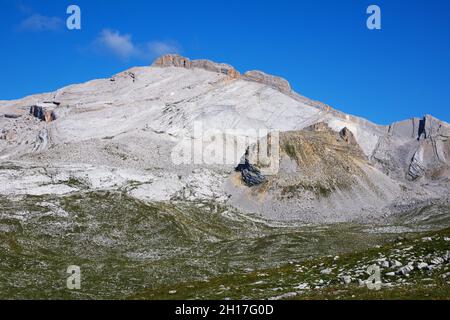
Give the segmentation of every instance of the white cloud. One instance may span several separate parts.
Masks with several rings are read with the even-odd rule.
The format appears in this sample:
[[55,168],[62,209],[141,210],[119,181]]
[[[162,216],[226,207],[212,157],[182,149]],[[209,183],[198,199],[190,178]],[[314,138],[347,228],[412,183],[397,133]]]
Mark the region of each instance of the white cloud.
[[119,32],[106,29],[100,33],[99,39],[98,37],[97,42],[101,49],[105,50],[121,58],[125,59],[130,57],[134,55],[136,51],[136,49],[133,43],[130,35],[121,35]]
[[136,58],[146,60],[154,59],[156,57],[169,53],[177,53],[180,51],[180,47],[175,41],[152,41],[144,43],[134,43],[130,34],[122,34],[118,31],[107,29],[103,29],[95,42],[95,46],[103,52],[103,53],[112,54],[121,59],[126,60],[132,58]]
[[50,17],[35,13],[30,16],[24,20],[22,22],[19,27],[19,30],[28,31],[57,31],[62,29],[64,25],[63,20],[57,17]]
[[167,42],[159,41],[153,41],[148,43],[147,42],[147,47],[148,53],[154,56],[160,56],[171,53],[177,53],[181,50],[179,46],[176,42],[172,41],[165,41]]

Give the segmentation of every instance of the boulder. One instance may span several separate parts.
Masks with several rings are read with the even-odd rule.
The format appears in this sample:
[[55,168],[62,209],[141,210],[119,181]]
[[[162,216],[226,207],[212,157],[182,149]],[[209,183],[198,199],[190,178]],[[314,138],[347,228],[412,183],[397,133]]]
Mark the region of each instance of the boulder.
[[310,288],[310,286],[306,283],[302,283],[295,287],[295,289],[300,290],[309,290]]
[[266,178],[262,175],[260,170],[249,162],[248,158],[249,156],[249,150],[248,148],[245,155],[245,159],[244,163],[239,164],[235,169],[235,171],[240,172],[241,172],[242,179],[245,184],[249,187],[255,186],[261,184],[266,181]]
[[445,261],[444,259],[440,257],[437,257],[431,260],[431,264],[435,265],[439,265],[444,263]]
[[420,271],[421,270],[428,268],[428,264],[423,262],[419,263],[418,263],[417,267]]
[[344,127],[340,132],[339,134],[342,140],[344,140],[347,144],[352,145],[358,145],[357,141],[353,133],[346,127]]
[[380,262],[380,266],[384,268],[389,268],[390,266],[390,265],[389,261],[385,260],[385,261]]
[[397,260],[394,260],[390,262],[390,266],[393,267],[401,267],[402,265],[402,263],[401,262]]
[[4,117],[8,119],[17,119],[23,116],[20,114],[4,114]]
[[332,273],[332,269],[328,268],[321,270],[320,273],[326,275],[328,275]]
[[269,298],[269,300],[278,300],[291,299],[297,296],[299,294],[296,292],[287,292],[289,293],[285,293],[279,296]]
[[398,270],[398,274],[406,276],[407,275],[412,271],[414,270],[414,266],[410,265],[408,265],[403,267]]
[[347,285],[351,283],[352,282],[352,278],[349,276],[342,276],[341,279],[342,282]]
[[450,263],[450,252],[446,252],[446,253],[443,257],[444,260],[448,263]]

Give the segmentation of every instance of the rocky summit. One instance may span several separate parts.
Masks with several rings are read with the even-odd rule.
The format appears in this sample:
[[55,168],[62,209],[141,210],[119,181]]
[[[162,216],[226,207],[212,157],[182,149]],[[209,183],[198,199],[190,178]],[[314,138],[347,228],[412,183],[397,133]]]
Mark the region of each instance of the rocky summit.
[[[312,286],[324,287],[336,279],[349,285],[358,277],[363,282],[362,271],[375,257],[354,265],[354,271],[338,270],[339,260],[316,261],[330,272],[316,283],[303,279],[294,286],[272,287],[270,294],[253,290],[266,276],[283,274],[277,268],[286,264],[294,280],[303,260],[367,249],[377,244],[385,245],[392,258],[408,260],[408,248],[401,246],[402,256],[386,243],[407,232],[426,232],[450,226],[450,125],[429,115],[383,126],[339,111],[323,103],[309,99],[293,91],[287,80],[258,71],[240,72],[230,65],[206,60],[193,60],[177,55],[164,55],[149,66],[132,68],[111,77],[68,86],[54,92],[39,94],[12,101],[0,101],[0,273],[8,284],[6,294],[28,298],[61,297],[68,293],[55,286],[50,274],[58,274],[77,257],[83,262],[87,278],[96,279],[79,297],[117,298],[130,297],[166,297],[167,292],[183,293],[181,282],[196,286],[202,280],[202,297],[227,297],[227,291],[237,295],[241,290],[229,291],[225,279],[228,274],[251,274],[244,298],[292,297]],[[46,265],[36,273],[42,285],[39,290],[19,291],[31,281],[29,275],[10,270],[12,265]],[[441,236],[437,237],[442,250],[437,257],[418,252],[412,265],[427,271],[425,264],[447,252],[448,242]],[[416,271],[392,266],[386,261],[385,271],[399,278]],[[102,276],[116,272],[113,260],[124,268],[113,284]],[[204,287],[208,277],[225,282],[217,288]],[[143,282],[155,285],[151,291],[142,292]],[[418,249],[425,245],[410,238]],[[445,262],[439,262],[445,272]]]

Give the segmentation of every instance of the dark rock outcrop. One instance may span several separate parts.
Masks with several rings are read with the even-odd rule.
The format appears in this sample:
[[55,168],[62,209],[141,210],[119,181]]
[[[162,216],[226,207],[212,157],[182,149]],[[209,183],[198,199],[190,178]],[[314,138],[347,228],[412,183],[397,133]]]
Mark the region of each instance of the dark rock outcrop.
[[4,117],[8,119],[17,119],[23,116],[20,114],[4,114]]
[[41,106],[35,106],[37,105],[30,107],[30,114],[39,119],[42,121],[48,122],[48,123],[56,120],[56,116],[54,112],[50,110],[47,110]]
[[235,169],[235,171],[240,172],[241,172],[242,179],[245,184],[249,187],[255,186],[261,184],[266,181],[266,178],[262,175],[260,170],[249,162],[248,158],[249,154],[249,150],[247,148],[247,150],[244,163],[239,164]]
[[344,140],[347,144],[352,145],[358,145],[357,141],[353,133],[346,127],[344,127],[340,132],[339,134],[342,140]]
[[60,106],[61,104],[61,102],[55,101],[45,101],[42,103],[47,104],[52,104],[56,106]]
[[30,109],[30,114],[36,118],[43,120],[44,118],[44,109],[42,107],[36,106],[31,106]]

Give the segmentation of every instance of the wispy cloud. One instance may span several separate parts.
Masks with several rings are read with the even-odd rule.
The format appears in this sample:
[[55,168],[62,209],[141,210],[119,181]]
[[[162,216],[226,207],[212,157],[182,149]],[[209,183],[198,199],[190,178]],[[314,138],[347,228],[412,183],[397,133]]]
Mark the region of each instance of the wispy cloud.
[[113,54],[120,58],[126,59],[136,54],[136,50],[135,45],[133,44],[131,35],[127,34],[121,34],[117,31],[107,29],[102,30],[95,43],[98,49],[102,51],[108,52]]
[[148,43],[147,42],[147,47],[148,53],[149,53],[155,56],[160,56],[165,54],[174,53],[179,53],[180,49],[180,46],[174,41],[153,41]]
[[16,8],[24,17],[23,19],[17,27],[17,30],[22,31],[31,31],[35,32],[50,31],[61,31],[64,27],[64,23],[63,19],[59,17],[43,15],[36,11],[29,5],[25,1],[21,0],[14,0],[14,4]]
[[105,54],[111,54],[123,60],[127,60],[131,58],[136,58],[145,60],[149,60],[161,55],[169,53],[177,53],[180,51],[180,47],[176,41],[152,41],[141,43],[134,43],[131,34],[122,34],[118,31],[108,29],[104,29],[100,33],[94,43],[97,50]]
[[24,31],[37,31],[35,32],[44,31],[59,31],[64,27],[64,23],[62,19],[58,17],[52,17],[46,16],[36,13],[35,13],[30,16],[21,22],[19,26],[19,30]]

